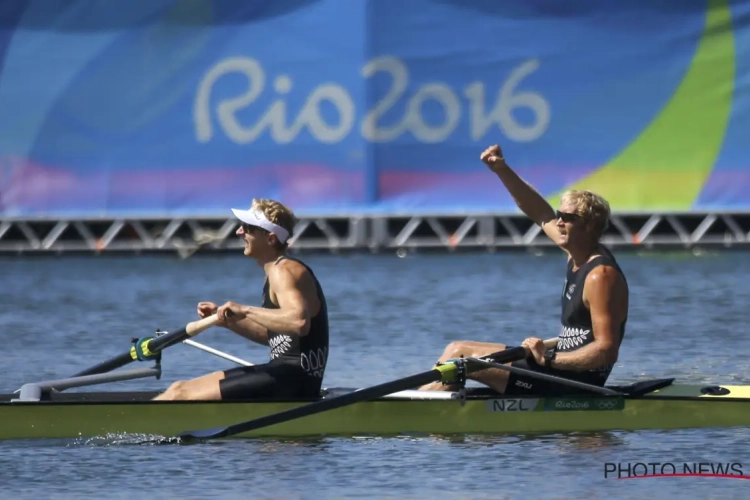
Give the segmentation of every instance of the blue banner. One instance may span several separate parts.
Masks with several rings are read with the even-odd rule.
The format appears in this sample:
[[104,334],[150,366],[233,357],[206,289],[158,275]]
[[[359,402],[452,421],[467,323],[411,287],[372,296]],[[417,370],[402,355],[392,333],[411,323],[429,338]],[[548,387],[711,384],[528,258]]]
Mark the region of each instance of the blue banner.
[[532,0],[511,3],[494,0],[215,0],[133,0],[126,2],[87,0],[3,0],[0,11],[0,216],[128,216],[226,215],[229,207],[247,207],[254,196],[283,200],[301,214],[515,211],[515,204],[478,158],[487,145],[500,143],[511,166],[551,200],[570,187],[593,189],[609,199],[614,210],[750,209],[749,87],[750,1],[676,2],[672,0],[636,0],[627,2]]

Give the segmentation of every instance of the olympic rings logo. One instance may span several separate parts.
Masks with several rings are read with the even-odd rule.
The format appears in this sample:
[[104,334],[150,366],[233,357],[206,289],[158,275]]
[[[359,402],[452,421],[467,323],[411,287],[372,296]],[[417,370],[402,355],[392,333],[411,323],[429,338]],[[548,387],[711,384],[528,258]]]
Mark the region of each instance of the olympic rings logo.
[[601,410],[612,410],[616,408],[618,404],[619,400],[606,400],[604,401],[598,401],[596,404],[597,408]]

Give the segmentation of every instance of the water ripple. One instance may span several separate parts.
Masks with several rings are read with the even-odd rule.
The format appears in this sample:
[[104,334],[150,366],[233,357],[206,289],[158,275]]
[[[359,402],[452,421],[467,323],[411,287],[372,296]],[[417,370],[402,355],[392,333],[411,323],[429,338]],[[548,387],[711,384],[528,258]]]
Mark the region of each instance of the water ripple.
[[[158,498],[284,499],[333,498],[421,499],[448,495],[452,498],[669,498],[689,492],[699,498],[743,498],[748,485],[736,481],[709,479],[614,481],[604,477],[604,463],[684,461],[744,462],[747,458],[748,429],[706,429],[702,430],[488,436],[420,436],[221,441],[188,446],[148,446],[155,436],[112,435],[89,439],[0,442],[0,481],[6,498],[142,498],[147,491],[158,492]],[[325,385],[346,387],[370,385],[426,369],[449,342],[460,338],[516,344],[528,336],[555,336],[565,261],[555,252],[540,256],[500,253],[469,255],[410,255],[402,260],[389,255],[307,257],[327,291],[332,322],[331,355]],[[128,349],[130,337],[151,334],[156,328],[177,329],[192,319],[199,300],[260,302],[262,271],[254,264],[236,257],[160,258],[70,258],[0,259],[0,320],[4,344],[2,389],[9,392],[32,380],[66,376]],[[729,252],[723,256],[689,257],[629,254],[619,257],[632,289],[630,322],[612,384],[668,375],[689,382],[750,384],[746,322],[750,291],[743,282],[750,273],[750,257]],[[231,366],[227,362],[186,346],[175,346],[165,355],[163,379],[122,382],[124,390],[164,387],[167,383]],[[267,359],[267,351],[224,330],[203,333],[199,340],[255,363]]]

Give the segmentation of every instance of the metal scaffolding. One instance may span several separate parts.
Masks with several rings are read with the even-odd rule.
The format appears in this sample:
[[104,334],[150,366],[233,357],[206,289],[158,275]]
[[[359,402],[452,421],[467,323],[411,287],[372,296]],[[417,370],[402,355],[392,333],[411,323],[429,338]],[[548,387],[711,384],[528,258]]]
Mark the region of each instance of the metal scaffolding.
[[[406,251],[424,249],[460,250],[469,249],[493,251],[502,249],[548,247],[552,244],[528,218],[519,214],[484,214],[478,215],[343,216],[302,217],[290,242],[291,251]],[[132,253],[175,252],[184,257],[200,252],[236,251],[242,247],[241,241],[234,236],[238,224],[236,219],[223,217],[135,218],[71,218],[49,219],[9,218],[0,220],[0,254],[53,253],[82,253],[101,254],[123,252]],[[676,213],[619,213],[612,216],[610,227],[602,240],[611,247],[679,248],[748,246],[750,242],[750,212],[732,213]]]

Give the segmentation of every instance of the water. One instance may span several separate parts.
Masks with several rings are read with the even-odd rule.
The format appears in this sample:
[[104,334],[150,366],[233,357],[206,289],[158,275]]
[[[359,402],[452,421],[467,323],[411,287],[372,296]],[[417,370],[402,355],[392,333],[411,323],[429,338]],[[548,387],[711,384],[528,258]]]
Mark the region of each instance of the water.
[[[593,434],[436,438],[266,440],[208,443],[191,446],[140,446],[108,440],[0,442],[1,498],[140,498],[151,492],[162,498],[428,498],[449,492],[452,498],[605,498],[666,498],[689,491],[693,498],[729,498],[746,496],[750,481],[710,478],[617,480],[603,477],[606,462],[737,462],[750,475],[749,429],[709,430],[597,433]],[[328,296],[332,326],[331,351],[325,386],[368,386],[429,368],[450,340],[467,339],[517,344],[527,336],[552,337],[556,332],[565,263],[558,252],[538,256],[514,253],[458,255],[303,256],[319,276]],[[240,256],[180,258],[167,257],[0,258],[0,336],[3,342],[1,392],[11,392],[27,381],[67,376],[122,351],[131,337],[152,333],[156,328],[175,330],[195,318],[195,305],[202,300],[260,303],[262,269]],[[632,287],[629,329],[610,383],[624,383],[648,377],[670,376],[697,383],[750,383],[746,322],[750,293],[750,257],[744,253],[644,255],[620,253],[619,258]],[[122,389],[148,389],[231,366],[227,361],[182,344],[165,353],[163,378],[120,383]],[[210,330],[197,340],[252,362],[264,362],[268,351],[223,330]]]

